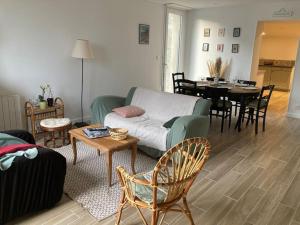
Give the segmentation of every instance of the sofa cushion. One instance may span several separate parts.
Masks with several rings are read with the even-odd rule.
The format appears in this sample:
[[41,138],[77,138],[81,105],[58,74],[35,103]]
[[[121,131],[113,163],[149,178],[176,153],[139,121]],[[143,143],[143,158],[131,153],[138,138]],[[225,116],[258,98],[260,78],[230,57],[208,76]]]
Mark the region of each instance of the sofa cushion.
[[162,92],[155,91],[142,88],[137,88],[134,93],[131,103],[133,105],[140,107],[145,110],[145,114],[149,116],[152,119],[161,121],[166,122],[175,117],[179,117],[187,115],[192,115],[194,110],[195,104],[199,99],[198,97]]
[[169,129],[163,127],[163,122],[157,120],[151,119],[145,114],[139,117],[125,118],[121,116],[114,112],[108,114],[105,118],[104,125],[113,128],[125,128],[129,130],[129,134],[136,137],[140,139],[139,145],[142,145],[157,149],[161,151],[166,151],[166,144],[167,136]]
[[130,105],[128,106],[121,107],[115,108],[111,111],[118,113],[117,114],[123,117],[128,118],[140,116],[144,114],[146,112],[141,108],[136,106]]
[[[134,195],[140,199],[148,204],[152,204],[153,202],[153,189],[151,186],[138,184],[133,182],[129,182],[131,183],[131,187],[134,193]],[[164,202],[167,197],[168,189],[169,188],[165,185],[166,186],[159,185],[157,189],[157,203],[159,204]],[[149,172],[142,173],[134,175],[134,177],[140,180],[144,180],[150,182],[152,181],[152,177],[153,171],[149,171]],[[158,176],[158,183],[164,183],[160,176]]]

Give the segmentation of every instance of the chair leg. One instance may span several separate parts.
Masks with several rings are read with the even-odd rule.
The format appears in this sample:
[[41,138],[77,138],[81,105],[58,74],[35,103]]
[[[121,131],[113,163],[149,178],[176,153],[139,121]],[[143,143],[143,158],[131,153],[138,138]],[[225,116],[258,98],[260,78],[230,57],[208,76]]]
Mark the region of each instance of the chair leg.
[[246,125],[247,126],[248,126],[251,119],[252,117],[253,119],[253,112],[251,108],[250,107],[247,120]]
[[157,225],[158,224],[158,220],[159,214],[157,210],[156,210],[152,212],[152,218],[151,225]]
[[251,123],[254,124],[254,110],[251,116]]
[[250,112],[249,112],[246,124],[247,127],[248,125],[249,124],[251,115]]
[[210,125],[212,122],[212,110],[210,110]]
[[232,115],[232,108],[230,108],[229,111],[229,129],[231,126],[231,121],[232,117],[231,119]]
[[236,101],[235,108],[235,118],[237,115],[237,111],[238,105],[237,107],[237,103]]
[[259,114],[257,111],[256,115],[255,126],[255,133],[257,136],[258,132],[258,122],[259,118]]
[[222,112],[222,116],[221,129],[221,133],[223,133],[224,123],[225,111]]
[[266,113],[264,113],[263,120],[263,132],[265,132],[266,122]]
[[125,193],[126,192],[122,191],[120,202],[120,205],[118,211],[117,219],[115,224],[118,225],[120,224],[121,217],[123,209],[126,203],[125,198]]
[[183,202],[185,210],[185,213],[188,218],[190,221],[191,225],[195,225],[194,221],[193,220],[192,215],[187,203],[186,198],[187,197],[183,197]]

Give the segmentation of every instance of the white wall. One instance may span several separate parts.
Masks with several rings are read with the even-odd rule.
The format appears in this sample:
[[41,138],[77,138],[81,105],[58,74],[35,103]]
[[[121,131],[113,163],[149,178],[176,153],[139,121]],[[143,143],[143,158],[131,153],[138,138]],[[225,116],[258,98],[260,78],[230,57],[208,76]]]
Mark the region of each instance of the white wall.
[[[256,4],[205,9],[193,10],[188,13],[187,24],[187,35],[185,61],[185,71],[191,79],[199,80],[200,76],[208,76],[208,71],[206,63],[208,59],[214,59],[220,55],[225,60],[232,60],[232,66],[230,72],[231,76],[238,76],[244,79],[250,79],[253,50],[255,42],[256,30],[258,21],[270,20],[281,19],[279,20],[292,19],[300,19],[300,4],[295,2],[285,3],[261,4]],[[273,12],[281,9],[282,8],[294,11],[294,16],[290,18],[273,18]],[[235,39],[232,34],[234,27],[241,27],[241,37]],[[240,44],[240,54],[235,54],[231,53],[232,44]],[[203,37],[203,30],[206,26],[211,28],[211,37],[207,38]],[[217,36],[218,28],[226,28],[225,37],[221,38]],[[202,44],[205,42],[210,43],[210,52],[202,52]],[[219,54],[216,50],[216,45],[224,43],[224,52]]]
[[297,55],[298,45],[298,38],[286,37],[269,37],[267,36],[262,39],[262,42],[260,52],[260,58],[270,59],[287,60],[295,60]]
[[[163,25],[164,11],[163,6],[143,0],[21,0],[0,0],[0,90],[20,94],[27,99],[40,93],[39,84],[48,83],[54,88],[54,95],[63,97],[66,107],[66,116],[73,118],[80,118],[80,99],[81,65],[80,60],[70,57],[76,38],[90,39],[96,59],[85,62],[84,75],[85,79],[84,112],[86,116],[90,115],[89,105],[96,96],[108,94],[125,96],[131,86],[141,86],[154,89],[160,89],[161,81],[161,62],[163,46]],[[150,25],[150,45],[138,45],[138,23],[145,23]]]
[[290,94],[289,105],[288,116],[298,118],[300,118],[300,77],[300,43],[299,41],[297,57],[297,62],[295,66],[294,76],[294,80],[292,86],[292,90]]

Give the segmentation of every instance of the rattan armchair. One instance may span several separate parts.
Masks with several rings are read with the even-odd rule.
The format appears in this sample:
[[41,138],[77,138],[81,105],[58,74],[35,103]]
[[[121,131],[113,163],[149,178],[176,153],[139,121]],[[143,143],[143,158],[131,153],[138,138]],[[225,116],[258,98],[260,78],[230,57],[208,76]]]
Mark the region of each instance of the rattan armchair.
[[[121,217],[123,209],[127,206],[131,206],[136,208],[144,224],[149,225],[141,211],[142,208],[152,210],[152,220],[151,225],[157,225],[161,213],[160,225],[162,223],[168,211],[174,211],[184,213],[188,218],[191,224],[195,224],[192,217],[191,212],[188,206],[186,198],[188,191],[199,173],[205,162],[208,158],[210,149],[210,144],[205,138],[192,138],[183,141],[170,149],[159,160],[153,171],[134,175],[129,175],[122,167],[118,167],[117,170],[120,180],[122,191],[121,199],[117,217],[116,224],[120,224]],[[182,204],[178,204],[182,200]]]

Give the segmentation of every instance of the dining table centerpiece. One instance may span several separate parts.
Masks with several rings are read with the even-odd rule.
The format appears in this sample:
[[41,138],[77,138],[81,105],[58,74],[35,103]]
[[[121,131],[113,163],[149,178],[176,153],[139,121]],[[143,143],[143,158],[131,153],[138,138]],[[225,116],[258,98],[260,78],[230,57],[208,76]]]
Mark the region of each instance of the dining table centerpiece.
[[208,60],[207,63],[210,76],[210,77],[214,78],[214,83],[217,84],[219,83],[219,79],[221,78],[225,78],[225,75],[230,63],[226,62],[223,62],[221,57],[217,57],[215,61],[211,60]]

